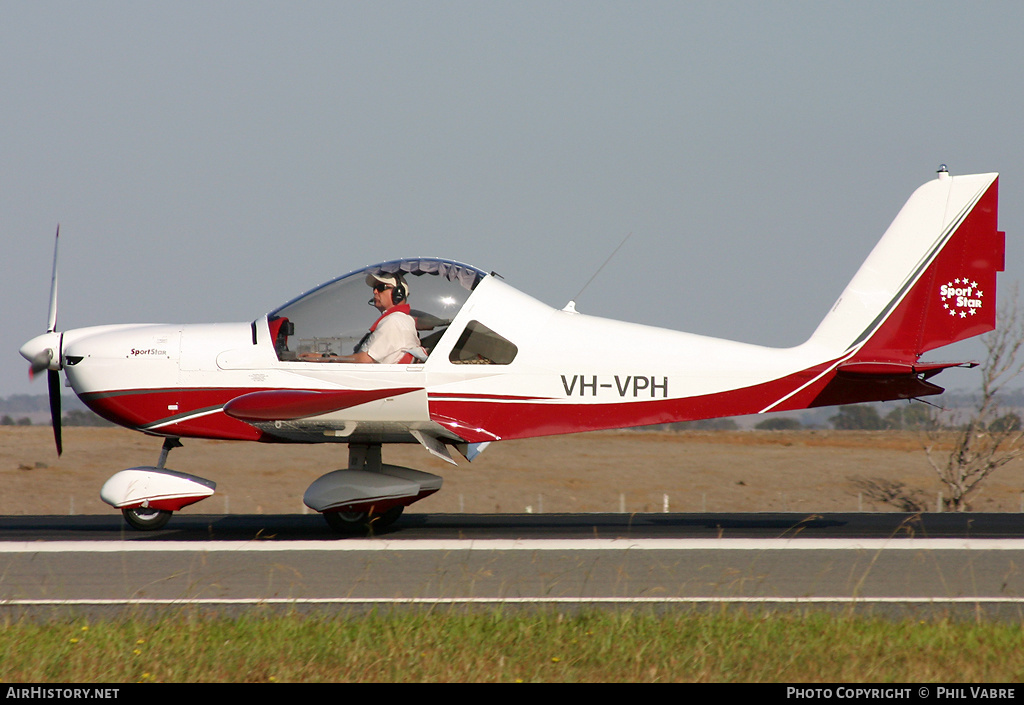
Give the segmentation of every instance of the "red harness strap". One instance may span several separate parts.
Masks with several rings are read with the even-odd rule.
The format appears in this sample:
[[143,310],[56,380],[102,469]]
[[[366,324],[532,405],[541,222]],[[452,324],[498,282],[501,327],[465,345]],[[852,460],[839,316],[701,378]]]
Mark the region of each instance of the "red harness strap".
[[[370,333],[374,332],[378,325],[384,318],[393,313],[404,313],[411,316],[411,308],[409,304],[402,304],[393,306],[380,315],[378,319],[373,323],[369,329]],[[417,359],[411,354],[406,351],[394,364],[410,364]]]
[[369,329],[370,332],[373,332],[381,321],[387,316],[393,313],[403,313],[411,315],[411,307],[407,304],[400,304],[391,307],[381,314],[377,320],[373,323]]

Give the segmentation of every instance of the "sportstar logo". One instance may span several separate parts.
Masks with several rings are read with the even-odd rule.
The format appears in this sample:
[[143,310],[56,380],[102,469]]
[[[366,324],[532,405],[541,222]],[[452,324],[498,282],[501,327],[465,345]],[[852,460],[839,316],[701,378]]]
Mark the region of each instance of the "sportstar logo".
[[983,304],[983,292],[978,289],[978,283],[966,278],[954,280],[940,287],[940,296],[943,302],[944,309],[948,310],[949,315],[964,318],[976,315]]
[[167,356],[167,351],[153,348],[145,349],[139,349],[131,348],[131,356]]

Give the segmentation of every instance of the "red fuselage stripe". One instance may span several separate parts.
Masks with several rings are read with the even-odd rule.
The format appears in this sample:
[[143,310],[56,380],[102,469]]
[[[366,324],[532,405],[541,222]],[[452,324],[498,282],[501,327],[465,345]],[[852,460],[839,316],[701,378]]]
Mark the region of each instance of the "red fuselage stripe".
[[640,426],[757,413],[772,405],[778,411],[807,407],[835,376],[835,366],[838,361],[833,360],[778,379],[744,388],[690,397],[639,401],[598,403],[575,402],[568,399],[546,400],[494,395],[429,395],[430,418],[470,442],[478,442]]

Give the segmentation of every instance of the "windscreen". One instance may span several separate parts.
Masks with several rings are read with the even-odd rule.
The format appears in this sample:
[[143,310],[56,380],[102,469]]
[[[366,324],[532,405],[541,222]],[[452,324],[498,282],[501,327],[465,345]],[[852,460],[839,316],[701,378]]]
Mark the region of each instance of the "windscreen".
[[481,270],[449,260],[431,259],[408,259],[392,261],[366,267],[324,284],[270,313],[268,317],[280,360],[295,360],[300,353],[312,352],[325,354],[348,355],[354,352],[380,314],[373,306],[372,292],[366,281],[367,274],[401,274],[408,290],[407,302],[411,308],[421,343],[429,354],[484,274]]

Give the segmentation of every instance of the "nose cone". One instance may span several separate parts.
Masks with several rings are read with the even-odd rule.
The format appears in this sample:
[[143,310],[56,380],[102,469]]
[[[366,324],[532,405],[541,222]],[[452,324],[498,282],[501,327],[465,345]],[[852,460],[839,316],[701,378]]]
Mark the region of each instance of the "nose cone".
[[50,332],[38,336],[25,343],[20,349],[20,354],[31,363],[30,375],[46,369],[58,371],[61,367],[60,353],[61,337],[61,332]]

